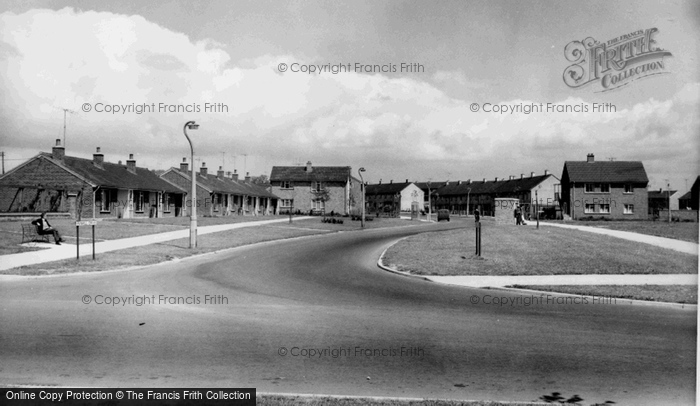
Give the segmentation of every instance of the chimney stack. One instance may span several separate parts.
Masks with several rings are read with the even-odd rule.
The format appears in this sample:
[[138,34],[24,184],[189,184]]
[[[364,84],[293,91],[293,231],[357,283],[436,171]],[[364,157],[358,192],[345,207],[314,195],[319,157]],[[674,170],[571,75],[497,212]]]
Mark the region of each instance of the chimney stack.
[[509,175],[509,180],[513,180],[515,178],[514,175]]
[[204,163],[203,161],[202,166],[200,169],[200,175],[206,177],[208,172],[205,161]]
[[[251,180],[251,178],[248,171],[247,173],[246,171],[245,182],[248,182],[248,184]],[[310,162],[309,163],[310,165]]]
[[593,153],[589,153],[587,156],[587,162],[589,163],[593,163],[594,161],[594,155]]
[[183,156],[182,161],[180,164],[180,171],[187,172],[188,172],[188,164],[185,157],[184,158]]
[[461,185],[462,183],[461,179],[460,181],[459,179],[457,182],[457,185]]
[[495,177],[495,182],[498,182],[498,177]]
[[390,180],[390,184],[393,184],[393,180],[394,179]]
[[530,178],[534,177],[534,173],[536,172],[533,172],[535,171],[531,172]]
[[311,161],[307,161],[305,170],[306,172],[311,173],[313,170]]
[[523,179],[524,178],[524,174],[521,173],[520,179]]
[[238,175],[237,170],[234,169],[234,171],[232,175],[233,176],[231,176],[234,181],[238,181]]
[[547,168],[546,170],[545,168],[544,173],[545,176],[549,174],[549,172]]
[[219,168],[217,172],[217,178],[219,179],[223,179],[224,177],[224,172],[221,165]]
[[100,147],[96,147],[96,152],[97,153],[93,154],[93,164],[97,167],[101,169],[103,169],[104,156],[100,151]]
[[52,158],[59,161],[63,161],[63,159],[65,155],[65,148],[61,146],[61,141],[60,139],[56,139],[56,143],[54,147],[52,149]]
[[129,158],[126,162],[127,166],[127,171],[131,173],[136,174],[136,167],[134,158],[133,154],[129,154]]
[[382,184],[382,180],[381,177],[379,180],[379,184]]
[[486,183],[486,178],[483,178],[483,179],[482,183]]

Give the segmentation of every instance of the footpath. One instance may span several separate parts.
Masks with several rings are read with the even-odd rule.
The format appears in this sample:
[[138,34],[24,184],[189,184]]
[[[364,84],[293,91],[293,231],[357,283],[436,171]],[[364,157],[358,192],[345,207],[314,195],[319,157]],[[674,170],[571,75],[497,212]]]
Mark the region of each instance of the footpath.
[[[39,251],[32,251],[0,256],[0,271],[17,267],[37,264],[73,258],[76,256],[76,245],[63,243],[62,245],[46,244],[47,248]],[[170,241],[189,237],[190,229],[186,229],[156,234],[104,241],[95,243],[95,250],[96,254]],[[266,225],[275,223],[288,222],[287,218],[270,220],[254,221],[230,224],[197,227],[197,234],[202,235],[242,228]],[[80,243],[80,256],[92,256],[92,243]],[[295,220],[307,219],[311,217],[295,217]]]

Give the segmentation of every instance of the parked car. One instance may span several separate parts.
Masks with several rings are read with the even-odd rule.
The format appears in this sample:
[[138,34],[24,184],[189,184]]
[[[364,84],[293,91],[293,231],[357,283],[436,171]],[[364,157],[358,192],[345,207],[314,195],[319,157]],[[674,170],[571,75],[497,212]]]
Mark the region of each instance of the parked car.
[[437,213],[437,221],[445,220],[449,222],[450,220],[450,215],[449,210],[445,209],[439,209]]

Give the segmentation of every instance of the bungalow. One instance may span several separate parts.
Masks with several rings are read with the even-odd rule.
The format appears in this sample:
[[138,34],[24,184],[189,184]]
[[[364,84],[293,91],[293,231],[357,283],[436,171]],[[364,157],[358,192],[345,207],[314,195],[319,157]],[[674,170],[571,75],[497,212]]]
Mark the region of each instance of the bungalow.
[[408,178],[405,183],[393,183],[393,181],[382,184],[381,181],[377,184],[373,184],[367,185],[365,194],[367,212],[386,212],[411,211],[413,206],[416,206],[416,210],[423,210],[424,196],[424,191],[415,184],[408,181]]
[[360,180],[353,177],[349,166],[325,166],[313,167],[310,161],[304,166],[274,166],[271,171],[270,180],[272,193],[281,199],[277,209],[278,213],[298,212],[307,213],[317,212],[326,213],[351,214],[351,211],[358,209],[361,199]]
[[[264,188],[252,183],[248,175],[244,181],[239,181],[237,171],[226,173],[221,166],[216,175],[210,174],[204,162],[198,173],[195,173],[198,215],[205,216],[250,215],[261,215],[272,214],[277,201],[277,197]],[[190,190],[191,186],[191,172],[185,157],[179,168],[172,167],[164,172],[160,177],[185,189]],[[191,202],[188,198],[186,207],[191,207]]]
[[610,161],[596,162],[593,154],[588,154],[586,161],[565,161],[561,182],[561,203],[564,213],[568,214],[573,219],[579,219],[583,217],[593,217],[615,219],[648,219],[648,194],[647,190],[648,180],[643,164],[639,161]]
[[65,155],[65,149],[58,138],[51,154],[43,152],[15,168],[0,178],[0,211],[14,213],[47,211],[57,213],[68,213],[75,218],[90,217],[99,218],[173,217],[182,215],[182,206],[184,202],[185,190],[160,178],[153,172],[145,168],[137,167],[132,153],[124,165],[105,162],[99,146],[92,160]]
[[535,202],[537,198],[541,212],[547,211],[552,217],[556,216],[558,204],[559,179],[545,170],[543,175],[536,175],[533,171],[528,178],[522,173],[519,178],[511,175],[508,179],[498,178],[488,182],[485,178],[481,181],[449,182],[444,186],[438,189],[435,194],[437,207],[441,209],[447,209],[454,213],[472,213],[476,208],[480,208],[482,215],[493,215],[495,209],[494,204],[496,198],[517,198],[526,211],[526,218],[534,218],[536,207]]

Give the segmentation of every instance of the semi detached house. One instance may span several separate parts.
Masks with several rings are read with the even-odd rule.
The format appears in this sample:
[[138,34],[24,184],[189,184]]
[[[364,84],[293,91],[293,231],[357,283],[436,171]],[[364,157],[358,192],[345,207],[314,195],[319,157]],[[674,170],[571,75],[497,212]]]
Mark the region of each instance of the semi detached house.
[[282,214],[290,212],[311,213],[322,213],[349,214],[354,210],[359,210],[361,198],[360,181],[352,176],[351,166],[312,166],[311,162],[307,162],[306,166],[274,166],[270,175],[271,189],[272,193],[280,198],[277,210],[278,214]]
[[586,161],[565,161],[561,182],[561,189],[562,197],[561,204],[563,212],[573,219],[579,219],[587,217],[617,219],[648,219],[648,194],[647,190],[648,178],[643,165],[641,161],[608,161],[596,162],[593,154],[588,154]]

